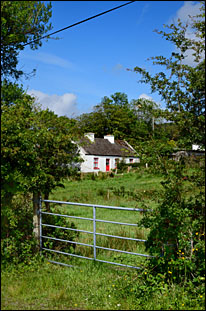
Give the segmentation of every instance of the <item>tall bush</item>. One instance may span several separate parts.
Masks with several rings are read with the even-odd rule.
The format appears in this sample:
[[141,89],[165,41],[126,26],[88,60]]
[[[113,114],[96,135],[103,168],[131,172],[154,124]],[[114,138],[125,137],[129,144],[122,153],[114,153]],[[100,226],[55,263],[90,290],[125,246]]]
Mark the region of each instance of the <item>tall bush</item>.
[[185,163],[183,159],[173,164],[173,168],[169,172],[165,172],[163,184],[164,190],[162,199],[157,207],[150,213],[145,214],[139,224],[151,229],[146,244],[146,248],[153,257],[149,262],[149,266],[155,274],[162,273],[168,278],[172,278],[177,281],[191,279],[203,278],[205,271],[205,245],[204,241],[205,233],[205,170],[202,168],[188,174],[188,168],[186,174]]

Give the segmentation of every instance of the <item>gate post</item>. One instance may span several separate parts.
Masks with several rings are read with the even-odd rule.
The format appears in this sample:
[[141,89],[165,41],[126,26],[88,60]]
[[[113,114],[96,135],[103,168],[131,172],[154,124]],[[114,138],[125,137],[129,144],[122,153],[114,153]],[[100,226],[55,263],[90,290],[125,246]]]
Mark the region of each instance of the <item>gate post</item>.
[[37,192],[33,193],[33,233],[37,243],[38,247],[40,246],[40,197],[39,193],[35,193]]

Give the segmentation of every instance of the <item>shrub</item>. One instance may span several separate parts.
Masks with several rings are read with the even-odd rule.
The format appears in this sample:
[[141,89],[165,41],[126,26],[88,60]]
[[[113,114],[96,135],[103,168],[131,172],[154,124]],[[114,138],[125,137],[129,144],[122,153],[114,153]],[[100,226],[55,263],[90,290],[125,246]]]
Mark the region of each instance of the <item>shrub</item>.
[[[164,190],[163,198],[159,205],[150,213],[145,214],[139,224],[151,229],[146,244],[146,248],[154,257],[149,262],[149,267],[152,268],[154,273],[160,273],[165,274],[168,279],[172,277],[177,281],[189,279],[196,279],[200,277],[204,277],[205,267],[204,247],[205,223],[205,206],[204,185],[205,179],[203,170],[199,170],[195,175],[193,174],[184,179],[185,174],[184,170],[185,164],[183,160],[176,164],[173,170],[165,172],[165,179],[162,183]],[[192,183],[194,195],[189,197],[184,189],[184,183],[189,181]]]
[[[36,241],[33,235],[33,214],[32,199],[30,194],[25,195],[21,194],[16,194],[13,198],[9,206],[2,206],[1,215],[1,246],[2,264],[5,266],[12,264],[28,263],[36,254],[37,246]],[[43,234],[48,236],[60,238],[61,239],[73,241],[79,235],[75,231],[61,230],[57,228],[43,227]],[[44,214],[44,223],[51,224],[58,226],[76,228],[73,222],[69,223],[65,218],[57,216]],[[44,245],[54,249],[64,250],[67,249],[67,251],[75,248],[75,244],[70,243],[66,245],[65,243],[59,241],[47,240]]]
[[[60,239],[64,240],[71,241],[71,242],[75,240],[75,238],[79,236],[79,232],[61,229],[59,228],[49,227],[43,226],[42,235],[46,236]],[[75,229],[77,228],[73,222],[69,222],[67,218],[60,216],[53,215],[47,214],[43,214],[43,215],[42,219],[43,223],[57,226],[70,228]],[[60,251],[71,252],[75,249],[76,245],[75,243],[70,243],[48,239],[43,238],[43,246],[47,248],[58,250]],[[55,213],[58,213],[58,210],[55,209]]]
[[1,214],[1,246],[2,264],[26,262],[35,254],[36,247],[36,243],[34,239],[32,230],[33,228],[32,202],[30,194],[26,195],[17,194],[13,198],[9,205],[2,205]]
[[125,160],[123,160],[119,162],[118,161],[117,166],[118,172],[122,172],[121,173],[127,170],[128,165],[123,161]]

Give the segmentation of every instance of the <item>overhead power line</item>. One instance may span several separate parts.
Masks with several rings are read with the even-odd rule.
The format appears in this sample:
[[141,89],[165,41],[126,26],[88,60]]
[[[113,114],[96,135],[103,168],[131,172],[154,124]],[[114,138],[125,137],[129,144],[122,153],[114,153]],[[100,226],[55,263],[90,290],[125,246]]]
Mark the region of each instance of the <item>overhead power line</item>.
[[80,21],[71,25],[56,31],[52,33],[39,38],[29,42],[23,45],[24,46],[25,46],[38,41],[48,37],[57,33],[65,30],[78,25],[82,23],[90,20],[105,14],[117,9],[121,8],[122,7],[135,2],[136,1],[132,1],[128,2],[124,4],[111,9],[98,14],[88,18]]

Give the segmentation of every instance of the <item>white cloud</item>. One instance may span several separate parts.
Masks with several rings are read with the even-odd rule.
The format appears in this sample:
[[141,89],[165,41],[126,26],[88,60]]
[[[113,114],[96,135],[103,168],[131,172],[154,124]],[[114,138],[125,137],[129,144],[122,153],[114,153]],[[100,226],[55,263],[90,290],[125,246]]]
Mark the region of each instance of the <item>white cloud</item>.
[[200,11],[199,10],[201,6],[200,2],[196,3],[193,1],[185,1],[183,6],[177,11],[175,18],[175,22],[177,22],[177,19],[180,18],[182,22],[189,22],[189,14],[190,16],[194,16],[198,14],[199,14]]
[[118,63],[119,64],[117,64],[112,68],[114,71],[118,71],[123,69],[123,65]]
[[[174,19],[169,20],[168,24],[175,23],[173,24],[177,24],[178,23],[178,19],[180,19],[183,24],[186,23],[190,24],[191,22],[191,20],[189,16],[193,16],[192,17],[197,15],[200,14],[200,9],[201,5],[199,2],[197,3],[193,1],[185,1],[183,6],[177,11],[175,17],[172,18]],[[185,54],[184,54],[186,57],[183,62],[183,64],[186,64],[191,66],[195,64],[194,60],[194,56],[192,54],[195,52],[192,50],[187,50]],[[186,38],[193,39],[193,40],[197,39],[200,40],[200,39],[196,37],[194,30],[191,29],[189,26],[185,34]],[[202,58],[205,58],[204,53],[202,53]]]
[[71,93],[66,93],[60,96],[58,95],[49,95],[37,90],[31,90],[26,91],[28,94],[35,97],[36,98],[36,102],[40,103],[43,109],[47,108],[52,111],[59,116],[63,116],[72,117],[78,113],[77,104],[77,97],[75,94]]
[[140,100],[141,98],[146,99],[152,101],[154,101],[152,97],[147,95],[147,94],[144,93],[140,95],[139,98]]
[[139,97],[138,99],[144,99],[155,102],[159,108],[160,107],[162,106],[161,103],[161,102],[155,100],[150,96],[144,93],[142,93]]
[[121,72],[124,68],[122,64],[118,63],[112,67],[112,73],[116,74],[120,74]]
[[137,25],[141,24],[146,13],[148,11],[149,5],[147,2],[142,9],[142,10],[139,16],[138,17],[137,21]]
[[22,52],[21,57],[24,58],[40,62],[47,64],[58,66],[64,68],[71,69],[75,69],[75,65],[67,60],[53,54],[42,52],[37,52],[34,54],[31,52]]

